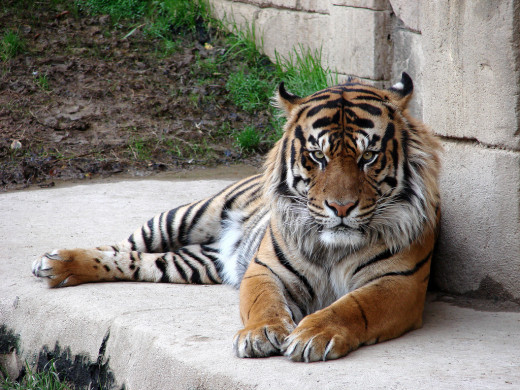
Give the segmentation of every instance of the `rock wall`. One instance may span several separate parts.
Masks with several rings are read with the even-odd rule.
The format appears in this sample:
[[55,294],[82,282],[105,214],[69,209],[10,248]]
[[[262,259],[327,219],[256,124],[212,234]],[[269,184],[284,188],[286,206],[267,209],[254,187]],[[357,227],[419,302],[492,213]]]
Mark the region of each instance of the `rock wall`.
[[285,56],[300,43],[312,49],[322,49],[324,63],[340,75],[355,75],[381,86],[387,86],[398,80],[402,71],[408,72],[415,81],[415,95],[412,105],[413,114],[422,119],[442,138],[445,149],[441,182],[443,201],[442,233],[431,279],[440,289],[450,292],[475,296],[520,301],[520,148],[519,112],[520,108],[520,0],[414,0],[210,0],[215,16],[244,28],[255,28],[259,42],[261,37],[265,53],[274,59],[275,50]]

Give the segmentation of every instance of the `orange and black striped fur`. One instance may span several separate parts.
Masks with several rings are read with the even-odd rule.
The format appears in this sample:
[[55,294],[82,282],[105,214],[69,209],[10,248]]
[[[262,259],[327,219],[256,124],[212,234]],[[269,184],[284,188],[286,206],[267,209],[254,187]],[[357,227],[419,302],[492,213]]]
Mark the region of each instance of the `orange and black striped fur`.
[[268,155],[263,174],[244,179],[212,197],[165,212],[150,220],[126,240],[116,245],[87,250],[59,250],[46,254],[33,264],[33,274],[46,279],[50,287],[70,286],[88,282],[121,280],[182,283],[227,283],[240,288],[240,314],[245,327],[235,335],[234,348],[239,357],[261,357],[282,354],[297,362],[336,359],[361,346],[393,338],[420,327],[439,212],[439,196],[437,184],[439,143],[423,125],[409,116],[406,108],[414,87],[410,78],[404,72],[401,81],[388,90],[382,90],[353,80],[303,98],[290,94],[280,85],[276,99],[287,118],[284,135]]

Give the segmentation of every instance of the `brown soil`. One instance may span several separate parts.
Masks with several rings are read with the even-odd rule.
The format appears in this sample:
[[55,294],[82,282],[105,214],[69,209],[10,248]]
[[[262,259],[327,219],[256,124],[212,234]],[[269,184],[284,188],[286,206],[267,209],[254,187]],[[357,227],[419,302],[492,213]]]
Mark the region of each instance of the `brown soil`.
[[232,164],[240,161],[259,166],[259,155],[243,156],[234,143],[233,132],[249,123],[264,129],[269,120],[268,112],[250,114],[237,109],[229,99],[225,87],[226,75],[233,71],[235,64],[222,64],[217,68],[204,65],[221,56],[226,49],[224,40],[206,33],[204,38],[176,36],[177,50],[166,55],[161,41],[143,33],[139,27],[127,37],[136,24],[115,23],[106,15],[97,16],[79,15],[69,11],[65,5],[52,6],[40,1],[32,10],[23,12],[12,5],[0,10],[0,38],[7,29],[18,30],[26,45],[22,53],[0,65],[0,191],[27,187],[35,184],[44,187],[53,186],[57,181],[107,176],[121,173],[143,175],[162,171],[183,170],[202,165]]

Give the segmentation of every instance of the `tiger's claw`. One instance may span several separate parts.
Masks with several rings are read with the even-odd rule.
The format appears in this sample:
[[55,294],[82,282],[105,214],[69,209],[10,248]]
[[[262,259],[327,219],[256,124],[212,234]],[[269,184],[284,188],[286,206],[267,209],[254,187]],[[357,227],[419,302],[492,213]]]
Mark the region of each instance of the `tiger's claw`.
[[265,357],[282,354],[281,349],[286,337],[294,327],[294,324],[289,324],[282,322],[274,324],[264,324],[257,326],[248,327],[238,332],[233,341],[233,345],[236,355],[243,358],[260,357]]
[[46,279],[46,281],[49,287],[62,287],[71,285],[70,280],[71,272],[65,264],[69,263],[73,260],[64,255],[67,251],[59,250],[55,250],[45,254],[33,262],[32,267],[32,273],[37,277]]
[[36,277],[53,278],[53,267],[51,261],[63,261],[59,254],[57,250],[50,253],[46,253],[41,257],[33,262],[32,267],[32,272]]

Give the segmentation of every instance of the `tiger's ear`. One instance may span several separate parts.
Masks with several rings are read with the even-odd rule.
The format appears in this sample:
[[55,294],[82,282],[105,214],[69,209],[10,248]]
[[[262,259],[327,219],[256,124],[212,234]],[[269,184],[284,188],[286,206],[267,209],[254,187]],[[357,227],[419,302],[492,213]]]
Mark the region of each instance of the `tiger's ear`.
[[398,105],[402,109],[406,108],[412,96],[413,92],[413,82],[410,76],[405,72],[403,72],[401,80],[390,88],[389,89],[392,93],[394,103]]
[[287,92],[284,86],[284,82],[280,82],[277,93],[275,97],[276,103],[278,107],[283,109],[287,118],[294,108],[296,106],[300,103],[301,99],[299,96]]

